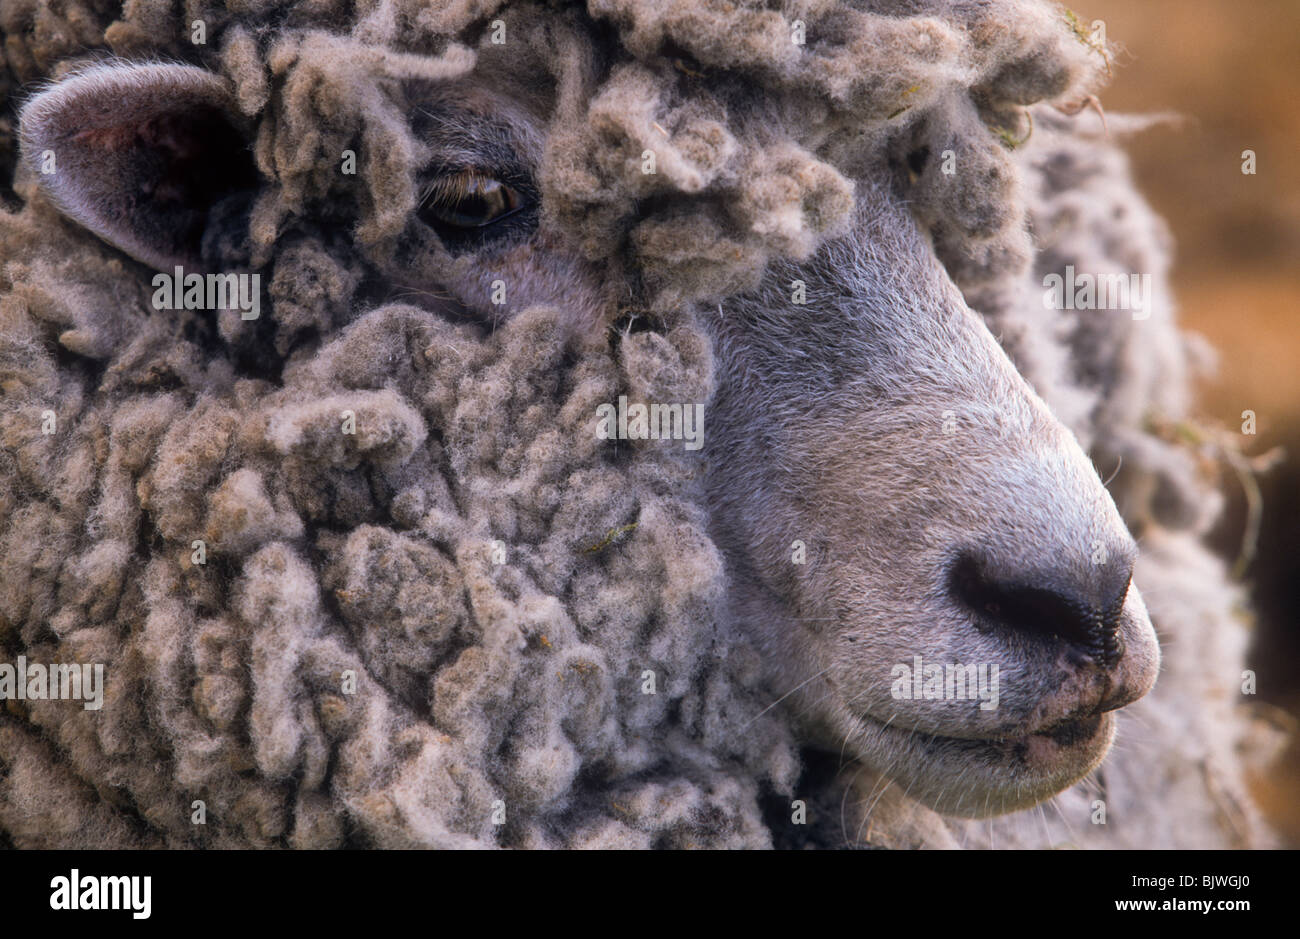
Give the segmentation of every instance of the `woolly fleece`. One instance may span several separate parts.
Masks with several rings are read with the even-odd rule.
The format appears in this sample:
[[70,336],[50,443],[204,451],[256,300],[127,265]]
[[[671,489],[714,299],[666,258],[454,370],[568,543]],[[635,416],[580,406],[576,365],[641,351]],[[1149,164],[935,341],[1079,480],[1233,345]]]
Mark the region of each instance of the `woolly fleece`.
[[[1190,355],[1166,307],[1141,331],[1124,310],[1100,322],[1045,317],[1036,283],[1065,264],[1163,272],[1165,234],[1129,186],[1121,155],[1036,102],[1077,109],[1106,63],[1057,6],[1032,1],[871,3],[590,0],[589,4],[342,2],[17,0],[3,6],[0,96],[12,101],[36,80],[62,77],[91,51],[198,63],[227,79],[250,126],[263,187],[247,216],[217,214],[204,258],[264,273],[271,303],[259,322],[151,308],[146,271],[58,216],[18,160],[15,122],[0,118],[5,210],[0,219],[0,637],[8,660],[106,663],[106,704],[95,713],[74,702],[8,702],[0,721],[0,829],[15,846],[765,846],[790,840],[762,812],[762,794],[839,808],[800,790],[800,754],[743,635],[716,615],[725,585],[700,498],[700,464],[678,448],[595,440],[594,407],[619,396],[707,402],[712,384],[709,348],[691,307],[753,286],[771,258],[805,258],[842,229],[852,207],[852,173],[883,148],[961,149],[971,170],[942,179],[932,159],[915,190],[915,211],[952,276],[1041,393],[1103,463],[1124,455],[1118,502],[1148,550],[1140,576],[1161,635],[1225,636],[1219,675],[1240,669],[1241,639],[1223,566],[1200,547],[1211,491],[1188,453],[1150,431],[1148,416],[1184,417]],[[615,310],[592,336],[564,339],[557,309],[531,308],[486,338],[405,304],[368,306],[361,290],[377,259],[397,245],[415,204],[419,151],[391,86],[397,79],[449,77],[491,62],[487,23],[498,16],[555,82],[555,117],[540,181],[544,206],[640,305],[683,312],[649,332],[613,329]],[[1197,748],[1234,793],[1240,723],[1226,702],[1203,707],[1205,662],[1173,658],[1145,709],[1179,732],[1178,742],[1152,729],[1147,750],[1120,752],[1128,802],[1168,842],[1226,843]],[[1031,843],[1041,830],[1013,817],[965,830],[901,802],[893,829],[884,813],[865,841],[878,845]],[[1161,810],[1141,762],[1166,767],[1194,817]],[[339,180],[337,154],[359,141],[359,183]],[[1073,841],[1111,844],[1078,817]],[[659,173],[640,173],[640,153],[653,140]],[[187,41],[194,19],[206,23],[206,46]],[[207,803],[207,825],[191,825],[192,801]],[[356,435],[337,432],[342,411],[355,413]],[[806,23],[806,46],[789,41],[795,19]],[[1134,214],[1122,221],[1104,211],[1116,199]],[[56,413],[58,433],[41,434],[44,411]],[[194,540],[206,541],[206,564],[192,563]]]

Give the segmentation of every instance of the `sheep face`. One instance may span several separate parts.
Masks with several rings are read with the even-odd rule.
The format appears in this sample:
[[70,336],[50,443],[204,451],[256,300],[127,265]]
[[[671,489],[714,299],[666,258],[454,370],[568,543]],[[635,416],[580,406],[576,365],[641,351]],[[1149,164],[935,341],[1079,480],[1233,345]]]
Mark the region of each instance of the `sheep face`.
[[[1140,593],[1129,581],[1136,547],[1096,473],[1071,433],[1052,416],[945,274],[928,243],[887,185],[888,169],[859,180],[854,229],[803,264],[778,264],[758,291],[721,303],[713,322],[721,375],[714,415],[710,495],[716,534],[733,567],[732,611],[758,635],[775,676],[775,687],[823,744],[853,755],[939,811],[975,817],[1033,805],[1078,780],[1102,760],[1114,735],[1113,711],[1144,695],[1155,682],[1159,650]],[[792,302],[792,288],[807,295],[804,306]]]
[[[722,380],[709,413],[709,497],[716,538],[730,562],[733,610],[766,650],[772,687],[803,721],[811,740],[847,751],[941,811],[971,815],[1005,812],[1037,802],[1080,778],[1103,758],[1113,734],[1112,711],[1142,696],[1154,682],[1159,652],[1140,595],[1129,581],[1136,548],[1088,460],[1067,430],[1052,417],[957,291],[886,179],[884,166],[859,180],[854,229],[804,263],[773,265],[759,289],[721,303],[711,323]],[[397,240],[377,238],[368,249],[380,300],[404,299],[486,325],[532,305],[550,302],[573,311],[574,331],[591,328],[619,298],[548,219],[534,174],[547,145],[538,117],[548,108],[523,87],[453,80],[410,88],[409,120],[425,146],[416,209]],[[221,245],[220,218],[246,225],[257,183],[247,146],[218,152],[194,144],[200,137],[241,139],[240,113],[223,82],[199,68],[147,65],[96,67],[50,89],[30,102],[21,119],[24,154],[34,171],[52,150],[60,168],[41,181],[63,212],[148,266],[204,268]]]

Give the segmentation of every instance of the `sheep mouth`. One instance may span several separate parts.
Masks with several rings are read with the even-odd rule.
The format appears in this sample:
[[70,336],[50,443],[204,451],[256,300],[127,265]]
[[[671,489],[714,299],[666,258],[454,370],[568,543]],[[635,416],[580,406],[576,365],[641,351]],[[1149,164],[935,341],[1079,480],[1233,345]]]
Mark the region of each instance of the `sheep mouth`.
[[1060,722],[1048,728],[1019,736],[974,741],[987,759],[991,755],[1001,762],[1022,768],[1031,774],[1057,771],[1087,760],[1099,749],[1103,755],[1109,744],[1109,730],[1113,722],[1106,714],[1097,714],[1087,717]]
[[1028,736],[1044,736],[1060,746],[1066,747],[1092,740],[1097,734],[1103,723],[1103,713],[1098,713],[1087,717],[1060,722],[1052,727]]
[[1062,721],[1031,733],[986,738],[945,736],[893,726],[872,719],[883,742],[888,741],[902,757],[892,759],[888,775],[908,789],[916,799],[945,814],[969,817],[983,817],[1029,808],[1071,786],[1096,768],[1109,750],[1115,729],[1114,713],[1104,712]]
[[1081,717],[1060,721],[1044,728],[1026,733],[984,737],[978,736],[951,736],[890,727],[868,716],[874,722],[880,725],[882,730],[900,733],[919,741],[927,746],[966,745],[1015,752],[1028,746],[1035,741],[1043,741],[1062,748],[1069,748],[1089,743],[1097,737],[1099,732],[1107,722],[1108,713],[1095,713]]

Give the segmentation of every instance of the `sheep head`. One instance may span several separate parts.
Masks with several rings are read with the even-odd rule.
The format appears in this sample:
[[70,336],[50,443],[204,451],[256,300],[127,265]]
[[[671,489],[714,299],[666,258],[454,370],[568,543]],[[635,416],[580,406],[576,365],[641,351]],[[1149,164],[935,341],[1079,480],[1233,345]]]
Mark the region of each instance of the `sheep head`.
[[[1160,661],[1155,636],[1131,574],[1136,546],[1079,444],[1031,389],[952,280],[957,269],[978,280],[1025,262],[1014,217],[954,210],[949,215],[981,238],[985,254],[973,261],[940,223],[925,231],[917,216],[940,211],[910,196],[883,136],[857,141],[851,116],[881,110],[865,88],[841,84],[833,60],[810,66],[813,95],[756,103],[735,75],[704,89],[691,66],[654,60],[653,43],[616,65],[564,43],[577,64],[546,65],[483,44],[476,56],[454,45],[435,58],[374,51],[403,61],[397,77],[360,53],[344,63],[329,37],[313,33],[269,54],[278,90],[231,86],[203,68],[168,64],[103,64],[79,71],[35,97],[22,112],[23,156],[51,199],[69,217],[149,267],[220,271],[257,264],[296,212],[325,230],[359,214],[350,247],[365,259],[367,301],[406,300],[485,331],[542,304],[564,307],[574,336],[601,336],[629,299],[692,311],[712,336],[719,367],[706,447],[709,517],[729,571],[729,613],[765,651],[766,682],[816,745],[845,751],[943,813],[984,816],[1032,805],[1078,780],[1104,757],[1114,733],[1112,713],[1150,690]],[[312,101],[318,83],[332,80],[320,64],[333,63],[349,88],[330,102],[368,113],[359,144],[321,160],[331,115],[308,127],[285,101]],[[959,44],[954,31],[924,17],[897,35],[931,62]],[[764,123],[790,126],[816,101],[817,133],[746,149],[739,139],[762,141]],[[987,116],[941,97],[936,81],[916,95],[936,114],[981,127]],[[307,332],[282,338],[282,357],[319,338]],[[974,168],[994,178],[1007,167],[984,151]],[[330,203],[346,191],[358,210],[331,215]],[[794,65],[776,59],[774,83],[791,82]],[[966,696],[943,694],[959,664]],[[920,150],[906,164],[913,176],[930,171]],[[360,160],[359,184],[348,181],[347,153]],[[1040,79],[1053,95],[1069,83],[1050,74]],[[932,696],[933,676],[923,666],[942,667],[941,692]],[[987,81],[1025,82],[1015,69]],[[969,686],[991,675],[992,696]],[[723,207],[694,216],[695,203]]]

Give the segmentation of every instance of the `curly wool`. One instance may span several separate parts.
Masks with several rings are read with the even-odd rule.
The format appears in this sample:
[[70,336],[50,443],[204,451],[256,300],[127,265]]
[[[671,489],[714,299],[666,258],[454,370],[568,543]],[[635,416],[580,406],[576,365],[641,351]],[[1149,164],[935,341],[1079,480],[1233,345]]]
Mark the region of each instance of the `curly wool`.
[[[1113,228],[1088,208],[1087,173],[1066,182],[1046,215],[1028,182],[1052,174],[1004,142],[1025,135],[1034,102],[1076,103],[1105,62],[1053,6],[1022,0],[982,4],[789,2],[780,5],[592,0],[583,12],[557,3],[255,2],[21,2],[5,4],[0,94],[70,71],[87,50],[193,61],[225,77],[252,129],[257,168],[267,181],[250,210],[218,205],[202,250],[211,264],[264,271],[272,307],[260,321],[152,309],[139,269],[59,217],[20,170],[0,226],[0,460],[0,634],[12,658],[106,663],[106,706],[94,714],[68,702],[9,702],[0,726],[0,827],[15,845],[761,846],[773,843],[758,802],[762,788],[794,796],[800,767],[792,734],[760,690],[760,664],[742,636],[715,615],[723,586],[720,558],[706,535],[697,463],[652,441],[610,449],[590,432],[595,405],[621,395],[706,402],[712,386],[708,344],[688,313],[651,332],[602,331],[580,342],[561,339],[560,310],[530,309],[486,339],[402,304],[367,309],[358,291],[376,258],[395,251],[414,206],[421,148],[391,87],[402,78],[447,78],[493,62],[486,24],[496,16],[555,83],[555,115],[539,180],[545,209],[642,304],[665,311],[752,287],[771,258],[805,258],[845,227],[853,202],[852,173],[883,149],[960,149],[969,172],[943,178],[932,161],[914,187],[915,210],[946,267],[1041,392],[1085,441],[1124,457],[1135,487],[1125,513],[1188,529],[1187,514],[1152,507],[1202,505],[1208,489],[1178,452],[1144,431],[1142,403],[1153,388],[1186,389],[1180,342],[1145,360],[1118,315],[1101,328],[1046,322],[1028,294],[1039,265],[1089,256]],[[1150,231],[1133,231],[1130,242],[1150,270],[1164,252]],[[359,183],[341,183],[334,161],[349,146],[360,154]],[[868,836],[873,844],[920,842],[912,806],[899,833]],[[16,130],[0,123],[0,164],[12,178]],[[1230,595],[1220,565],[1207,559],[1217,598]],[[1214,740],[1232,741],[1231,715],[1218,715]],[[207,45],[188,42],[193,20],[206,24]],[[206,803],[207,825],[190,824],[194,799]],[[645,149],[657,154],[657,174],[640,172]],[[58,434],[41,434],[44,411],[56,413]],[[339,433],[343,411],[354,415],[356,434]],[[1174,701],[1202,692],[1178,684]]]
[[[6,469],[3,610],[9,632],[32,661],[104,661],[109,678],[102,712],[84,712],[65,702],[10,702],[24,728],[8,723],[4,824],[16,843],[46,843],[61,802],[19,812],[56,749],[62,774],[91,783],[148,833],[120,820],[112,833],[83,829],[68,838],[153,843],[339,845],[345,836],[380,845],[554,844],[652,844],[761,844],[764,836],[727,801],[749,797],[768,772],[788,788],[795,766],[788,735],[749,693],[759,664],[737,636],[700,634],[717,600],[721,563],[704,533],[694,470],[677,451],[646,445],[618,466],[590,430],[595,405],[620,393],[698,399],[707,393],[708,349],[690,329],[626,335],[614,352],[603,340],[567,350],[554,310],[533,309],[484,340],[413,307],[385,306],[360,316],[308,361],[286,371],[282,387],[237,376],[185,338],[188,318],[124,312],[96,283],[127,284],[120,261],[82,242],[69,263],[38,276],[14,260],[5,268],[15,287],[2,302],[6,337],[25,324],[30,339],[4,355]],[[93,401],[59,380],[49,335],[100,308],[136,320],[108,361]],[[5,243],[41,253],[50,230],[5,217]],[[582,806],[575,778],[586,767],[610,778],[607,801]],[[43,437],[39,417],[49,407],[70,430]],[[725,733],[741,713],[755,721],[752,737]],[[206,802],[209,825],[189,824],[191,800]],[[603,535],[631,523],[631,534],[601,548]],[[510,807],[505,827],[492,825],[494,801]],[[656,672],[658,694],[642,694],[644,670]],[[682,740],[660,739],[670,711]],[[355,415],[356,434],[338,432],[344,411]],[[646,793],[673,792],[671,814]],[[193,539],[206,542],[205,564],[194,563]],[[356,675],[356,694],[342,693],[344,671]]]

